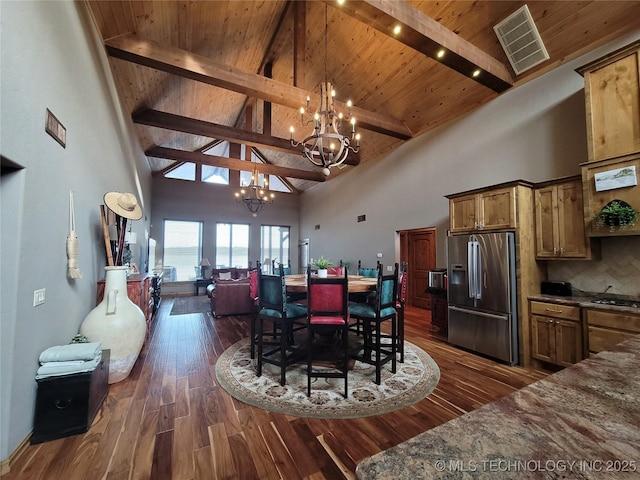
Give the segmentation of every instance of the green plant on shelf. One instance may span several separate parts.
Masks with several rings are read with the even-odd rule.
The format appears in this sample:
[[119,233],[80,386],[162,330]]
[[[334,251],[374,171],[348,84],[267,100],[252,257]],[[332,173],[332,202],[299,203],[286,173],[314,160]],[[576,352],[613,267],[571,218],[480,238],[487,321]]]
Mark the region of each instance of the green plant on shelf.
[[333,266],[333,263],[322,255],[320,257],[312,262],[312,265],[316,266],[317,268],[322,270],[326,269],[331,266]]
[[612,200],[603,207],[597,215],[597,224],[600,228],[606,226],[611,228],[635,225],[638,219],[638,213],[635,209],[625,202],[620,200]]

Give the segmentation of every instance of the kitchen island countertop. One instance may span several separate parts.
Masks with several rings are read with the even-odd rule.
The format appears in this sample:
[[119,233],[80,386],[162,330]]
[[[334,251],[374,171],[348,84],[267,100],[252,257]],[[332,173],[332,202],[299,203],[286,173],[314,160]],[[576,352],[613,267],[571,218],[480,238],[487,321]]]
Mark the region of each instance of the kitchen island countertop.
[[357,465],[356,474],[359,480],[449,478],[584,478],[637,479],[640,475],[640,334],[607,351],[602,352],[496,401],[416,436],[396,446],[365,459]]

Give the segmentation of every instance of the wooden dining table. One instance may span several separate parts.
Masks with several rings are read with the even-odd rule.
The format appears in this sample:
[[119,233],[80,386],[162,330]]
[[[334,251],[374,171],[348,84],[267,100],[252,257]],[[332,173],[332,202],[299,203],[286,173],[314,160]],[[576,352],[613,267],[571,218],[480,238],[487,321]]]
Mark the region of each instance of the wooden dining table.
[[[375,290],[377,283],[377,278],[373,278],[353,275],[348,275],[348,293],[358,293],[371,291]],[[287,291],[293,293],[301,293],[307,291],[307,280],[305,274],[285,275],[285,283]],[[328,278],[337,278],[342,276],[334,275],[328,275]]]

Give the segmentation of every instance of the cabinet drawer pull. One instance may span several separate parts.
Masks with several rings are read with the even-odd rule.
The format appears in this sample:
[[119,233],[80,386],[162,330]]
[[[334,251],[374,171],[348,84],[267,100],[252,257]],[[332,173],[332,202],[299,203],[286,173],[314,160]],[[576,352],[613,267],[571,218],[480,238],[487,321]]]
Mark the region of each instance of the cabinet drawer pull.
[[549,308],[546,308],[545,311],[556,313],[562,313],[562,310],[558,310]]

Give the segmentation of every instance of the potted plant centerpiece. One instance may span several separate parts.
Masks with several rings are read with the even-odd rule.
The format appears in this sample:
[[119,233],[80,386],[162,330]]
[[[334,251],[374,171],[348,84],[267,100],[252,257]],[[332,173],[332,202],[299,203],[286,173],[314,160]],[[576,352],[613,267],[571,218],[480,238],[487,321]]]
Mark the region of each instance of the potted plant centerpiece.
[[608,226],[612,231],[616,227],[620,227],[634,225],[638,219],[638,212],[627,203],[621,200],[612,200],[603,207],[597,215],[597,225],[601,227]]
[[327,278],[327,268],[334,265],[333,263],[322,255],[311,264],[318,268],[318,277],[323,278]]

